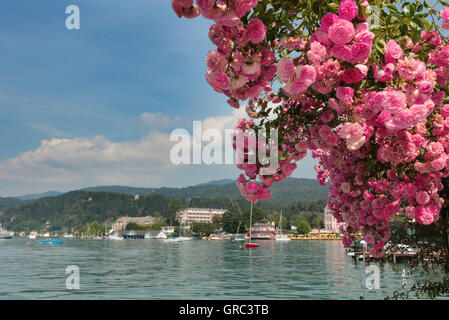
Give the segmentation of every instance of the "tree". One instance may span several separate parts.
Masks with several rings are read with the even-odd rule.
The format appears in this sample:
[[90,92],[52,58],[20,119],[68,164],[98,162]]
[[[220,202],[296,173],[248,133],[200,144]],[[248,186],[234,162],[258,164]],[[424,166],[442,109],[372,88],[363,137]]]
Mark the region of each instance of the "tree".
[[88,232],[90,234],[102,234],[104,233],[104,229],[97,221],[94,221],[90,224]]
[[177,218],[177,214],[183,207],[182,200],[178,198],[174,198],[170,200],[168,204],[167,216],[165,218],[169,225],[173,225],[176,224]]
[[311,229],[309,224],[308,222],[304,220],[300,220],[296,226],[297,228],[297,233],[305,235],[310,233]]
[[192,230],[193,232],[198,234],[201,236],[208,236],[215,231],[216,227],[216,225],[209,223],[193,223],[192,226]]
[[[212,50],[206,58],[207,66],[206,79],[214,90],[227,96],[231,107],[240,108],[240,101],[247,101],[246,110],[251,119],[238,121],[235,139],[245,142],[243,148],[235,144],[239,159],[245,160],[237,166],[245,172],[236,180],[242,195],[253,203],[271,197],[270,185],[286,178],[297,168],[296,161],[303,159],[309,149],[318,161],[316,168],[318,181],[323,185],[330,181],[328,208],[345,224],[343,244],[350,247],[355,232],[361,232],[369,246],[370,254],[379,258],[385,254],[384,246],[391,236],[390,223],[402,214],[423,227],[434,225],[438,229],[440,260],[449,263],[448,214],[447,204],[449,187],[445,180],[449,175],[449,126],[445,126],[449,115],[448,81],[449,77],[449,43],[441,28],[449,30],[449,7],[439,12],[426,1],[378,0],[373,8],[365,1],[283,0],[222,1],[218,6],[214,0],[191,1],[172,0],[172,7],[179,17],[194,18],[200,15],[215,22],[207,33],[218,50]],[[258,151],[274,151],[271,158],[261,156]],[[436,0],[439,5],[449,6],[446,1]],[[272,167],[271,159],[278,165]]]
[[126,225],[126,230],[140,230],[140,226],[139,226],[135,223],[133,222],[131,222]]
[[[280,229],[280,213],[276,211],[274,211],[274,212],[268,215],[267,218],[270,221],[274,221],[278,229],[279,227]],[[285,230],[286,230],[288,226],[288,222],[286,217],[284,216],[283,215],[282,224],[282,229]]]

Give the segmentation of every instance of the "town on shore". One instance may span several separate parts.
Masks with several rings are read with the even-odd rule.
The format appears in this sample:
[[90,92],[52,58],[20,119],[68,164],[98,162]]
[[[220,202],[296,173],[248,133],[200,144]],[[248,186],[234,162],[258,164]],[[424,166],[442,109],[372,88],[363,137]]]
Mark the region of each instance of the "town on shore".
[[[176,220],[179,224],[168,226],[162,225],[160,218],[151,216],[137,217],[123,216],[114,221],[111,225],[103,224],[93,221],[84,227],[78,228],[72,227],[71,232],[59,233],[48,231],[32,231],[28,234],[24,231],[17,232],[17,236],[33,239],[40,238],[72,238],[101,239],[175,239],[181,237],[195,239],[218,240],[248,240],[251,236],[251,240],[276,240],[281,238],[287,240],[341,240],[340,225],[326,207],[324,211],[323,224],[325,228],[311,228],[306,224],[291,225],[289,229],[284,229],[286,224],[282,222],[282,212],[279,221],[272,221],[266,217],[255,221],[251,227],[244,227],[240,220],[234,233],[227,232],[221,227],[223,223],[222,219],[227,210],[210,208],[189,208],[178,210]],[[51,221],[46,221],[47,229],[51,226]]]

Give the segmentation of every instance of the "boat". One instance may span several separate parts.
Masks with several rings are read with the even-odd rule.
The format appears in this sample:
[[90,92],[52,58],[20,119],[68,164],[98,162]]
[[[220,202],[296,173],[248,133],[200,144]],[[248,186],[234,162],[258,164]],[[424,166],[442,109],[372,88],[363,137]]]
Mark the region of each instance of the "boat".
[[15,233],[11,232],[10,232],[2,228],[2,226],[0,223],[0,239],[11,239],[13,238],[13,234]]
[[208,240],[211,241],[224,241],[224,238],[216,235],[211,235]]
[[32,233],[31,231],[28,237],[30,239],[36,239],[38,234],[36,231],[32,231]]
[[280,230],[278,234],[276,234],[276,236],[275,240],[278,241],[291,241],[291,240],[287,235],[283,235],[282,232],[282,212],[281,210],[280,219]]
[[39,243],[46,244],[61,244],[63,243],[62,240],[58,239],[47,239],[39,241]]
[[63,237],[66,238],[75,238],[75,236],[71,234],[64,234]]
[[251,232],[252,226],[251,228],[252,220],[252,214],[253,208],[253,204],[251,201],[250,218],[249,235],[249,242],[247,243],[245,243],[245,248],[247,248],[247,249],[259,247],[259,244],[251,243],[252,236]]
[[175,242],[181,242],[182,240],[178,237],[173,237],[175,238],[170,238],[164,239],[164,242],[170,243]]
[[276,233],[275,224],[274,222],[270,222],[265,218],[253,224],[255,225],[250,227],[250,239],[257,240],[275,240],[276,238]]
[[[239,236],[238,237],[240,227],[241,225],[241,221],[239,221],[239,226],[238,224],[237,232],[234,238],[233,237],[233,241],[244,241],[245,239]],[[240,211],[240,208],[239,209]]]
[[109,234],[107,238],[106,236],[106,239],[115,240],[123,240],[123,237],[120,236],[116,233],[111,233],[113,234]]
[[180,233],[179,237],[176,237],[165,239],[164,242],[180,242],[189,241],[193,240],[193,237],[190,237],[182,236],[182,221],[181,219],[180,226]]

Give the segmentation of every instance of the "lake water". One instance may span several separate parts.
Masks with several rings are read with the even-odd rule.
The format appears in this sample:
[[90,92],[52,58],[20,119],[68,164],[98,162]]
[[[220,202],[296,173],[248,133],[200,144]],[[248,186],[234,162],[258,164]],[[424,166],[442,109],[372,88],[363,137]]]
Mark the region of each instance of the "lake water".
[[[220,242],[200,240],[177,243],[167,243],[157,240],[100,240],[64,239],[62,245],[49,246],[41,245],[35,240],[16,238],[11,240],[0,240],[0,299],[210,299],[361,299],[381,299],[399,289],[404,280],[409,285],[415,282],[418,276],[414,274],[403,276],[403,269],[409,270],[407,264],[399,264],[396,272],[391,264],[375,265],[380,267],[380,289],[367,290],[365,282],[367,277],[362,262],[355,264],[346,254],[340,241],[318,241],[260,242],[260,248],[249,250],[242,247],[243,243],[228,241]],[[70,265],[77,265],[80,273],[80,290],[70,290],[66,289],[66,268]]]

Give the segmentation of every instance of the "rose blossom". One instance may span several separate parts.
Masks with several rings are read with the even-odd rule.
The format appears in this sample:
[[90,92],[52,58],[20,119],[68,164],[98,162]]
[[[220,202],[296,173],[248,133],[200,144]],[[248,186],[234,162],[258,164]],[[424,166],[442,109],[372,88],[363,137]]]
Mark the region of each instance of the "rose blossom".
[[399,44],[395,41],[393,40],[389,40],[385,47],[385,62],[386,64],[391,63],[395,63],[398,59],[402,59],[403,57],[403,51]]
[[338,87],[336,93],[337,98],[340,100],[351,100],[353,97],[354,93],[354,89],[350,87]]
[[292,77],[295,72],[295,67],[289,58],[284,58],[279,61],[277,68],[277,72],[280,78],[285,82],[289,81]]
[[343,0],[340,4],[338,11],[339,17],[343,19],[350,20],[354,19],[357,15],[358,11],[358,7],[356,2],[352,0]]
[[248,23],[247,30],[250,36],[250,41],[254,44],[260,43],[264,40],[266,33],[266,28],[262,20],[255,18],[257,19],[253,19]]
[[342,19],[338,19],[335,23],[330,26],[328,34],[329,38],[333,43],[338,44],[345,44],[349,42],[353,39],[355,32],[354,26],[353,25],[350,21]]
[[440,14],[442,19],[447,20],[449,20],[449,7],[444,8],[441,12],[441,14]]

